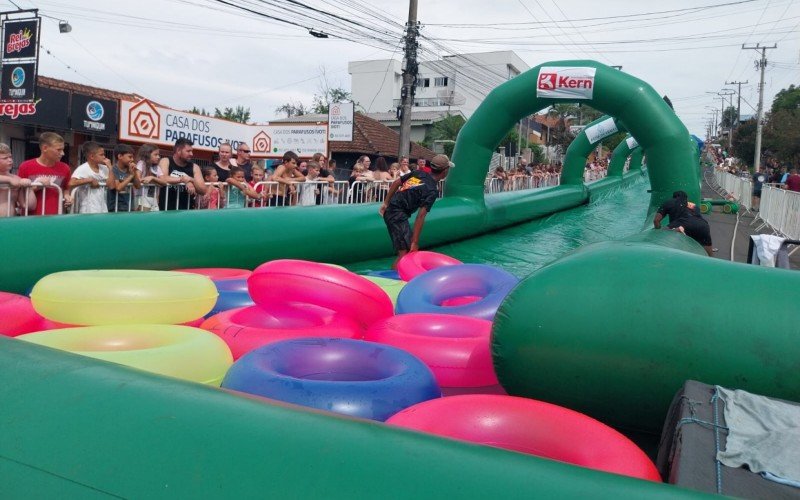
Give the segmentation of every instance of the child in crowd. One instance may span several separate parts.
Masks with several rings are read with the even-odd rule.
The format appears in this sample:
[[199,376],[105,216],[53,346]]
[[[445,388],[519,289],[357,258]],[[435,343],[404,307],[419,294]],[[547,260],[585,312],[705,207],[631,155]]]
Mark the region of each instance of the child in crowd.
[[138,195],[136,205],[136,210],[146,212],[159,210],[158,197],[161,187],[166,186],[168,183],[160,178],[164,175],[159,165],[161,158],[159,148],[152,144],[144,144],[138,150],[136,167],[142,186],[141,190]]
[[68,184],[68,188],[81,188],[74,190],[76,213],[108,213],[105,191],[105,185],[109,175],[110,160],[106,158],[104,149],[97,142],[90,141],[83,144],[82,149],[86,162],[82,164],[73,172]]
[[42,215],[52,215],[61,213],[62,208],[59,203],[59,193],[57,189],[51,189],[47,186],[58,186],[63,192],[64,207],[69,207],[72,203],[72,198],[67,190],[70,178],[70,166],[60,161],[64,154],[65,141],[58,133],[45,132],[40,135],[39,141],[41,153],[38,158],[27,160],[20,165],[18,174],[20,178],[29,179],[35,187],[36,207],[31,214]]
[[307,173],[305,181],[307,184],[300,185],[299,204],[302,206],[309,206],[321,203],[320,202],[321,187],[320,180],[320,166],[318,162],[311,160],[307,165]]
[[202,167],[202,173],[204,180],[208,186],[206,193],[196,196],[196,205],[198,209],[217,209],[222,208],[225,204],[225,191],[219,187],[219,175],[217,170],[214,166]]
[[300,182],[305,182],[305,177],[297,169],[298,155],[292,151],[287,151],[283,157],[283,163],[277,167],[273,176],[273,181],[278,182],[278,193],[271,201],[270,206],[287,206],[290,200],[286,196],[290,197],[296,193],[295,183]]
[[226,182],[229,186],[227,189],[227,204],[224,208],[245,208],[247,198],[256,199],[261,199],[262,195],[255,192],[246,181],[244,168],[236,166],[232,166],[230,170],[230,175]]
[[135,165],[133,148],[125,144],[118,144],[114,150],[114,155],[116,162],[111,171],[107,181],[107,207],[109,212],[128,212],[134,209],[132,202],[132,197],[133,189],[139,189],[141,185],[138,172]]
[[[249,183],[249,185],[253,191],[262,196],[260,199],[252,199],[248,200],[248,206],[253,207],[261,207],[265,206],[264,199],[272,196],[268,189],[265,191],[265,185],[260,183],[266,182],[266,174],[264,169],[259,165],[254,164],[251,171],[252,179]],[[269,193],[268,195],[264,193]]]
[[[438,196],[438,183],[448,175],[449,169],[455,166],[446,155],[437,155],[432,159],[430,167],[433,173],[429,174],[421,170],[417,170],[403,176],[393,182],[386,197],[379,210],[379,214],[383,217],[393,245],[398,257],[394,264],[394,268],[400,258],[409,252],[417,251],[426,215],[431,209]],[[419,209],[412,231],[409,221],[412,214]]]
[[31,184],[30,179],[23,179],[10,173],[13,163],[12,153],[10,147],[4,143],[0,143],[0,218],[16,216],[18,211],[22,214],[35,209],[35,198],[31,190],[27,189]]

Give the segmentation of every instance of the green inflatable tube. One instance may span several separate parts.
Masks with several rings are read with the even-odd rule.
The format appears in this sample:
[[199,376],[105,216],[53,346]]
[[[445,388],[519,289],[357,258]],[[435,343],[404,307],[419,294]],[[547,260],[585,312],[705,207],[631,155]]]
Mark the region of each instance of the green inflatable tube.
[[[627,135],[624,140],[619,143],[612,153],[612,157],[609,164],[608,175],[610,177],[620,177],[624,175],[624,168],[625,162],[631,155],[633,151],[640,147],[635,139],[631,135]],[[629,172],[636,170],[641,170],[641,163],[637,167],[632,162],[629,166]]]
[[[670,402],[685,380],[693,379],[793,401],[800,400],[800,372],[797,368],[800,346],[795,336],[796,310],[793,294],[776,294],[776,290],[800,290],[800,273],[732,263],[705,257],[701,247],[691,239],[670,231],[649,230],[626,240],[587,246],[535,272],[516,287],[500,307],[493,328],[493,357],[499,381],[510,394],[540,399],[584,412],[606,423],[628,429],[656,433],[661,430]],[[721,282],[730,290],[747,290],[747,306],[736,305],[723,294],[714,303],[703,299],[702,291]],[[613,303],[624,306],[609,306],[609,294],[613,290]],[[768,315],[753,314],[753,311],[771,311]]]
[[271,498],[492,498],[643,498],[650,499],[701,498],[705,495],[672,486],[594,471],[518,453],[419,434],[380,423],[348,418],[265,400],[240,396],[226,391],[145,373],[110,363],[66,353],[0,336],[0,397],[4,410],[0,414],[0,478],[4,498],[75,498]]

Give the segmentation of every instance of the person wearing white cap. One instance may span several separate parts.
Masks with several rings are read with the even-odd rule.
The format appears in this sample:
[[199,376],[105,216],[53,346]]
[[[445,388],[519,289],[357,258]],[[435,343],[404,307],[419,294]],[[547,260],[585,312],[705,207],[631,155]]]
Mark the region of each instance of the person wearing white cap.
[[[431,173],[415,170],[402,176],[393,182],[379,211],[385,222],[393,245],[399,259],[408,253],[419,250],[419,241],[426,215],[431,209],[438,196],[438,182],[447,176],[450,168],[456,167],[446,155],[436,155],[430,162]],[[412,231],[409,220],[412,214],[419,209]],[[392,266],[396,267],[397,261]]]

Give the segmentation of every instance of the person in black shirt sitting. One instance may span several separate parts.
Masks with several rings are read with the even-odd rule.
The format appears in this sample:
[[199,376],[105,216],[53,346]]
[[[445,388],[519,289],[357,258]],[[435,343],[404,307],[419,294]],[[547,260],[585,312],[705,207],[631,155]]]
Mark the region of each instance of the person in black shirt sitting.
[[689,202],[687,194],[683,191],[677,191],[673,193],[673,198],[663,203],[656,213],[654,220],[654,225],[655,229],[660,229],[662,220],[665,216],[669,216],[669,223],[667,228],[681,232],[692,238],[703,246],[709,256],[713,256],[713,247],[711,238],[709,225],[699,212],[695,204]]
[[[447,176],[450,168],[456,167],[446,155],[435,155],[430,164],[431,174],[421,170],[415,170],[399,178],[392,183],[384,201],[379,210],[379,214],[383,217],[398,258],[392,268],[396,267],[397,261],[407,253],[417,251],[419,246],[419,241],[426,215],[431,209],[438,196],[438,182]],[[412,232],[409,221],[411,215],[419,209]]]

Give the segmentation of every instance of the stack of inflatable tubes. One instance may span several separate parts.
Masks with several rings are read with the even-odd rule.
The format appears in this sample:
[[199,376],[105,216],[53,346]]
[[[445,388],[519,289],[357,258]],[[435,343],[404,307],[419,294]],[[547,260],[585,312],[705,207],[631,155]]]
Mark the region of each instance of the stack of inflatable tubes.
[[405,281],[409,281],[419,275],[431,270],[444,266],[448,266],[462,264],[462,262],[444,254],[428,251],[417,251],[408,253],[401,258],[397,264],[397,272],[401,280]]
[[253,350],[234,363],[222,383],[222,387],[281,401],[357,417],[382,421],[410,405],[442,396],[432,372],[418,359],[405,351],[389,346],[361,340],[310,338],[281,341]]
[[353,317],[364,329],[376,321],[394,314],[391,298],[379,286],[364,277],[330,265],[307,261],[284,259],[265,263],[258,267],[248,279],[248,287],[254,302],[260,306],[276,303],[297,302],[312,304]]
[[364,329],[376,321],[393,315],[393,302],[382,287],[397,288],[396,284],[383,282],[380,286],[365,277],[354,274],[339,266],[298,260],[279,260],[261,264],[247,280],[247,287],[255,306],[231,309],[210,317],[201,327],[225,339],[236,359],[255,349],[277,341],[305,337],[350,338],[361,338]]
[[31,293],[31,300],[35,310],[50,321],[72,325],[91,325],[86,327],[53,329],[18,336],[23,340],[152,372],[202,383],[218,385],[232,361],[230,351],[220,339],[207,331],[174,324],[185,323],[206,313],[216,301],[216,289],[209,278],[199,275],[166,271],[114,270],[60,272],[46,276],[35,285]]
[[395,316],[376,322],[365,333],[365,340],[390,345],[407,351],[421,359],[431,370],[442,388],[486,387],[499,384],[493,368],[490,347],[491,322],[466,316],[431,314],[406,314]]
[[398,296],[396,310],[398,314],[421,313],[447,314],[469,316],[492,321],[504,298],[518,283],[519,279],[498,267],[476,264],[462,264],[440,267],[419,275],[406,284]]
[[513,450],[597,470],[659,482],[661,478],[655,466],[645,453],[626,437],[597,420],[572,410],[544,402],[519,397],[488,395],[464,395],[432,400],[412,406],[392,416],[386,423],[433,434]]

